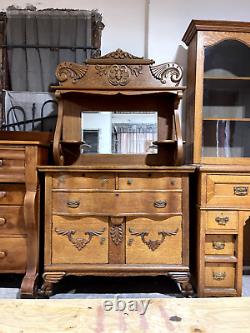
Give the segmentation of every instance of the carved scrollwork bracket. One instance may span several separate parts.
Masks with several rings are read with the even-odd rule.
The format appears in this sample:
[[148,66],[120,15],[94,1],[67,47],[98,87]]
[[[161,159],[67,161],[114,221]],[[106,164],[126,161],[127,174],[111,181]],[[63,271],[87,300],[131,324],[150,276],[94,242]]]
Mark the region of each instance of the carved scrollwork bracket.
[[88,65],[82,65],[74,63],[68,62],[64,62],[60,64],[57,67],[55,74],[59,82],[63,82],[67,80],[71,80],[73,82],[71,83],[76,83],[83,77],[84,77],[87,72],[88,68]]
[[161,81],[162,84],[166,84],[169,81],[177,86],[182,78],[183,76],[183,70],[178,64],[170,62],[172,63],[166,63],[158,65],[152,66],[154,65],[150,65],[150,69],[153,76],[155,78]]
[[146,239],[146,238],[149,234],[148,232],[144,231],[140,232],[136,231],[131,228],[129,228],[129,231],[132,236],[142,237],[141,238],[142,242],[146,245],[148,246],[148,247],[151,251],[155,251],[164,241],[167,235],[168,236],[173,236],[177,234],[178,230],[178,228],[174,231],[162,231],[158,232],[158,235],[161,236],[160,240],[157,239],[157,240]]
[[[100,229],[102,230],[94,231],[88,231],[84,233],[87,237],[87,239],[78,237],[79,238],[74,238],[73,235],[77,232],[74,230],[67,230],[55,228],[55,231],[58,235],[67,236],[68,240],[80,251],[81,250],[91,241],[94,236],[98,236],[102,235],[105,230],[105,228]],[[103,243],[103,238],[101,241],[101,246]]]

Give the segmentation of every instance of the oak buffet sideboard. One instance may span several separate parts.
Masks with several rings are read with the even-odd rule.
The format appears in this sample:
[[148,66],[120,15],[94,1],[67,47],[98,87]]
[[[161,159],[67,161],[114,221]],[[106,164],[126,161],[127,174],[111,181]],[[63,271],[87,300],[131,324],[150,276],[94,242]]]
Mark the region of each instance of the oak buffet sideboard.
[[[55,88],[59,104],[58,117],[54,140],[53,150],[56,166],[40,167],[39,171],[45,175],[45,233],[44,282],[42,290],[47,296],[51,294],[53,285],[67,275],[102,275],[117,276],[140,275],[166,275],[176,281],[185,296],[193,293],[190,281],[189,254],[189,174],[194,172],[194,167],[183,165],[183,143],[178,111],[178,105],[184,88],[178,85],[182,75],[181,67],[173,63],[154,65],[154,61],[136,57],[119,49],[102,57],[88,60],[85,64],[63,63],[58,66],[56,73],[61,85]],[[86,126],[90,117],[96,117],[92,129],[98,120],[107,117],[109,112],[112,120],[120,118],[112,127],[112,153],[100,154],[86,151],[93,147],[81,131]],[[146,133],[139,143],[145,146],[143,153],[132,152],[124,154],[117,152],[117,147],[125,144],[117,134],[122,123],[123,128],[130,126],[126,136],[126,146],[135,140],[128,141],[129,134],[138,125],[141,130],[150,124],[136,124],[136,116],[141,121],[155,114],[157,129],[156,138],[148,140]],[[100,136],[96,143],[98,147],[106,140]],[[99,135],[106,129],[100,126]],[[132,129],[131,121],[135,122]]]

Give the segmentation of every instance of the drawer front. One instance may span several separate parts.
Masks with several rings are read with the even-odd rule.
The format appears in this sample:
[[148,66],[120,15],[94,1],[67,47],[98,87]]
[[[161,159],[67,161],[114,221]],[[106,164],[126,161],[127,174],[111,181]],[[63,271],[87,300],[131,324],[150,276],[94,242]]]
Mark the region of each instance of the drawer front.
[[3,148],[0,147],[0,180],[3,181],[24,181],[25,167],[25,150],[23,149],[14,149],[13,147]]
[[126,227],[126,264],[182,264],[182,218],[179,216],[175,216],[164,220],[155,218],[153,219],[141,217],[139,218],[127,218]]
[[66,173],[53,176],[53,188],[64,189],[115,189],[115,178],[114,174],[96,173],[91,173],[85,172],[87,173],[65,174]]
[[157,190],[178,189],[182,189],[182,179],[180,176],[176,175],[171,176],[169,173],[157,173],[151,172],[153,173],[120,173],[118,179],[118,189],[123,190],[144,189],[153,190],[153,189]]
[[236,211],[208,211],[207,214],[207,220],[206,227],[207,231],[212,230],[216,230],[221,231],[228,230],[237,231],[238,229],[238,212]]
[[0,205],[7,205],[5,204],[12,205],[23,205],[25,193],[25,188],[24,184],[0,184]]
[[0,240],[0,272],[3,273],[20,272],[20,273],[25,271],[26,266],[27,250],[26,239],[21,237],[11,237],[5,238],[1,237]]
[[205,246],[205,255],[229,255],[233,256],[235,253],[235,240],[234,235],[206,235]]
[[207,175],[207,190],[206,203],[209,205],[218,206],[222,205],[228,207],[236,206],[243,207],[249,207],[250,203],[250,176],[240,175]]
[[212,287],[217,288],[234,288],[235,286],[235,269],[234,264],[228,263],[206,263],[205,270],[205,287],[208,288]]
[[24,214],[23,207],[21,206],[12,206],[14,207],[8,206],[0,206],[0,233],[1,235],[8,234],[26,234],[25,229]]
[[87,192],[83,193],[65,192],[53,192],[53,211],[55,214],[70,213],[74,214],[81,213],[112,215],[120,214],[124,215],[144,213],[150,214],[155,213],[181,213],[181,193],[165,192],[104,192]]
[[52,239],[52,264],[57,264],[100,263],[108,263],[108,217],[102,217],[98,218],[90,217],[77,218],[53,216],[52,231],[51,229]]

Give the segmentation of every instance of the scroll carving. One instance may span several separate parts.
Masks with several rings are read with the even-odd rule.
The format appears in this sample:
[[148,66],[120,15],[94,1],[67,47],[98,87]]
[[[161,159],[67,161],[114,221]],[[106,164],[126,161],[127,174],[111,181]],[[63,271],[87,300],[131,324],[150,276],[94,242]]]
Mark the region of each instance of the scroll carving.
[[111,238],[115,245],[119,245],[122,242],[124,234],[123,232],[123,228],[122,224],[118,225],[112,225],[110,228],[110,234]]
[[[98,236],[102,235],[105,230],[105,228],[100,229],[102,230],[94,231],[88,231],[84,233],[87,237],[86,239],[84,238],[74,238],[73,235],[77,232],[74,230],[67,230],[55,228],[55,231],[58,235],[67,236],[68,240],[80,251],[81,250],[91,241],[94,236]],[[100,243],[103,244],[103,242]]]
[[59,82],[63,82],[67,80],[71,80],[73,82],[71,83],[76,83],[83,77],[84,77],[88,69],[88,66],[86,65],[82,65],[74,63],[68,62],[64,62],[60,64],[59,64],[56,70],[55,74]]
[[177,234],[178,230],[178,228],[174,231],[162,231],[158,232],[158,235],[161,236],[160,240],[157,239],[157,240],[146,239],[146,238],[149,234],[148,232],[144,231],[140,232],[136,231],[131,228],[129,228],[129,230],[130,234],[134,236],[141,237],[142,242],[146,245],[147,245],[150,250],[153,251],[154,251],[159,248],[159,247],[164,241],[167,235],[168,236],[174,236]]
[[103,75],[107,76],[108,82],[114,86],[123,86],[127,85],[130,79],[130,76],[133,75],[137,77],[140,74],[142,74],[142,66],[140,65],[131,65],[116,64],[112,65],[106,65],[100,66],[102,65],[97,65],[95,66],[97,73],[99,76],[103,76]]
[[118,48],[117,50],[109,53],[99,58],[100,59],[143,59],[143,58],[135,56],[129,53],[122,50],[123,49]]
[[161,81],[162,84],[166,84],[168,80],[169,80],[177,86],[182,78],[183,74],[183,70],[182,69],[178,64],[174,63],[166,63],[162,64],[153,66],[151,64],[150,69],[153,76],[153,77]]

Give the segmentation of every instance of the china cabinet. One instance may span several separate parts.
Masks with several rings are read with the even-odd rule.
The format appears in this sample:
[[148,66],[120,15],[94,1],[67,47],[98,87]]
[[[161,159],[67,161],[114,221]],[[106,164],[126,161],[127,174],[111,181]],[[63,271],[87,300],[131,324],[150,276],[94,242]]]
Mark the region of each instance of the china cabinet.
[[[249,147],[250,119],[249,107],[250,99],[249,91],[250,83],[250,23],[218,21],[201,21],[197,20],[191,22],[182,40],[188,45],[188,82],[186,110],[187,152],[186,161],[197,164],[197,178],[193,186],[198,194],[196,201],[196,235],[194,242],[193,253],[197,252],[197,259],[194,269],[196,277],[196,287],[199,296],[240,296],[242,287],[243,237],[246,245],[249,241],[249,235],[244,231],[244,227],[249,218],[249,207],[250,151]],[[244,262],[249,261],[249,251],[244,252]]]
[[[119,49],[102,57],[88,60],[84,65],[69,63],[59,64],[56,73],[61,85],[55,88],[59,104],[59,111],[54,140],[53,153],[56,166],[38,168],[45,176],[45,235],[44,280],[42,291],[50,296],[54,284],[67,275],[102,275],[117,276],[140,275],[166,275],[176,281],[184,295],[192,294],[189,265],[189,174],[194,172],[194,167],[182,165],[183,143],[178,112],[178,103],[182,95],[183,88],[178,85],[182,75],[181,68],[173,62],[155,66],[152,60],[139,58]],[[146,122],[153,115],[156,122],[157,132],[154,138],[143,131],[154,126]],[[125,151],[117,148],[134,144],[137,140],[144,148],[138,153],[135,147]],[[94,134],[90,137],[82,132],[82,129],[96,130],[100,138],[94,142]],[[139,140],[133,130],[138,126]],[[129,122],[130,130],[125,132]],[[90,118],[95,120],[89,125]],[[109,127],[109,131],[103,133]],[[126,134],[126,140],[122,137]]]

